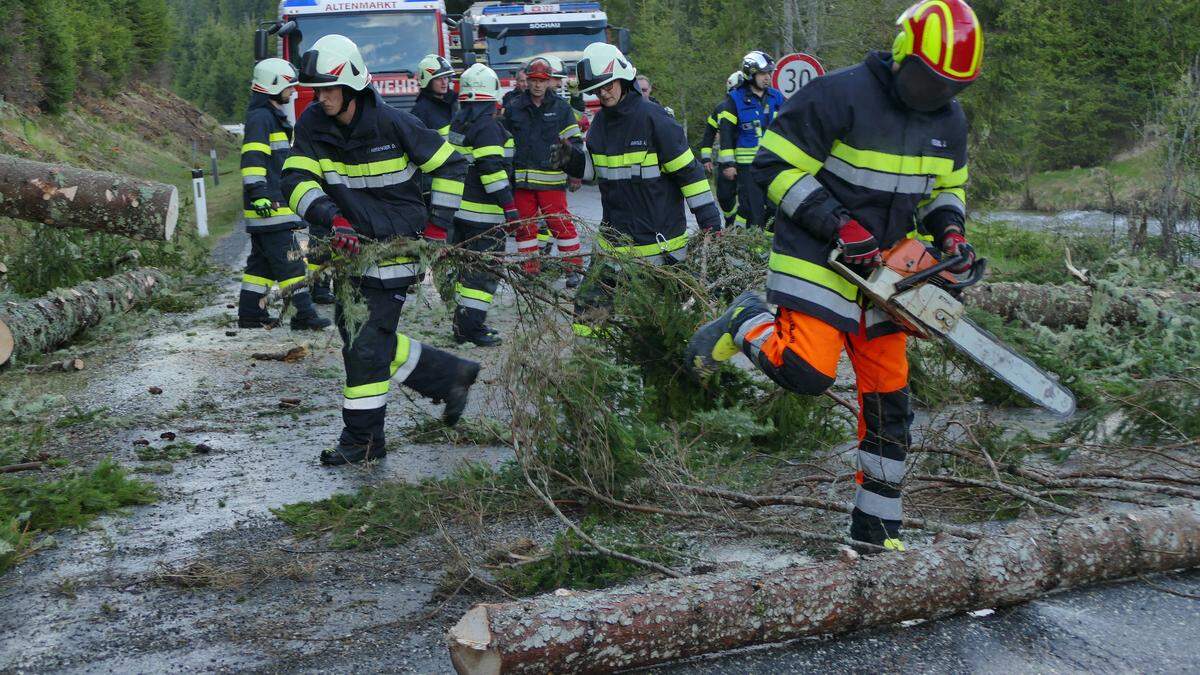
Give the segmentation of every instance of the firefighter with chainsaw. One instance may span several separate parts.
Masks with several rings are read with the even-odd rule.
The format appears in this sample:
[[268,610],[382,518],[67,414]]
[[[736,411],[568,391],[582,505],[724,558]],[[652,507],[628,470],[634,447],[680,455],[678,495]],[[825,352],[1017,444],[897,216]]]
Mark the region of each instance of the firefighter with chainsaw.
[[[505,227],[521,219],[513,197],[512,176],[512,138],[497,119],[497,104],[501,98],[499,78],[493,70],[482,64],[475,64],[462,73],[458,97],[462,107],[452,121],[450,135],[451,144],[469,163],[464,185],[462,201],[453,221],[451,243],[473,251],[503,254],[505,247]],[[460,344],[468,342],[485,347],[497,346],[502,342],[496,331],[485,324],[499,278],[479,264],[473,263],[462,270],[455,286],[456,309],[453,320],[454,339]]]
[[744,56],[741,71],[745,80],[729,92],[727,109],[718,113],[718,121],[721,147],[719,157],[720,171],[726,180],[736,181],[738,188],[738,203],[735,223],[740,226],[763,228],[773,214],[762,190],[751,174],[751,166],[763,135],[773,122],[784,102],[783,94],[769,85],[776,65],[771,56],[761,51],[752,51]]
[[[378,242],[418,238],[428,224],[446,228],[461,200],[466,163],[441,136],[411,115],[388,106],[370,85],[370,75],[357,45],[342,35],[328,35],[318,40],[301,56],[300,84],[315,89],[316,101],[299,117],[292,154],[283,167],[284,194],[293,210],[310,222],[315,232],[327,234],[335,255],[350,257],[360,254],[363,240]],[[419,261],[406,256],[376,260],[348,279],[366,306],[366,316],[350,325],[346,308],[339,303],[335,311],[346,372],[343,403],[343,430],[337,446],[320,454],[321,463],[335,465],[385,457],[384,420],[392,380],[444,405],[443,421],[450,426],[459,421],[480,365],[419,342],[397,331],[408,288],[419,280]],[[417,172],[432,175],[431,209],[422,202]]]
[[[273,58],[260,61],[254,67],[251,87],[252,95],[245,121],[244,141],[241,154],[241,166],[245,224],[252,243],[243,276],[238,309],[238,325],[242,328],[274,327],[277,323],[264,306],[264,298],[274,285],[284,291],[305,280],[306,265],[300,239],[305,223],[286,203],[281,190],[281,172],[291,148],[292,127],[283,108],[294,92],[297,76],[295,68],[285,60]],[[290,323],[292,329],[322,330],[332,323],[317,314],[311,294],[306,287],[301,287],[291,294],[291,303],[297,311]]]
[[849,535],[855,540],[900,550],[901,488],[912,419],[905,332],[881,309],[863,301],[859,288],[829,266],[835,248],[846,265],[865,271],[881,264],[882,253],[920,232],[930,235],[942,253],[960,262],[950,271],[962,273],[973,267],[974,253],[965,238],[965,185],[967,178],[967,123],[955,96],[979,76],[983,49],[982,30],[971,7],[961,0],[921,0],[898,17],[899,33],[890,52],[873,52],[862,63],[816,79],[792,97],[764,136],[753,165],[754,176],[778,210],[767,283],[767,301],[779,306],[775,314],[755,292],[743,293],[723,315],[700,328],[687,346],[690,364],[703,373],[742,350],[772,381],[797,394],[820,395],[834,382],[841,353],[846,350],[856,375],[859,401],[857,490]]
[[523,69],[528,83],[526,91],[512,99],[504,110],[503,125],[512,135],[515,143],[514,166],[516,207],[523,222],[515,233],[518,253],[527,256],[526,272],[538,273],[540,266],[536,258],[539,253],[537,217],[544,219],[569,269],[566,282],[570,289],[578,286],[582,278],[579,236],[567,205],[568,176],[562,169],[551,164],[551,156],[561,140],[582,148],[582,134],[570,104],[553,90],[556,74],[553,64],[545,57],[534,57]]
[[[703,169],[688,145],[683,129],[662,107],[647,101],[636,88],[636,69],[615,46],[603,43],[589,44],[576,66],[581,92],[596,94],[601,104],[583,146],[561,140],[550,163],[586,181],[595,180],[599,186],[606,229],[597,234],[596,245],[610,255],[656,265],[673,264],[687,256],[688,236],[684,204],[692,211],[702,231],[720,231],[722,220]],[[617,280],[616,272],[609,264],[593,261],[605,267],[589,272],[589,277],[576,296],[574,329],[578,335],[591,336],[612,308],[611,292]]]
[[[722,113],[733,114],[735,110],[728,95],[714,108],[713,112],[707,119],[700,146],[701,160],[706,173],[711,175],[714,169],[713,158],[714,145],[718,139],[719,123]],[[728,179],[723,171],[716,174],[716,196],[725,221],[725,227],[732,227],[737,212],[738,188],[736,179]],[[726,85],[727,94],[740,86],[746,80],[741,71],[736,71],[727,78]]]

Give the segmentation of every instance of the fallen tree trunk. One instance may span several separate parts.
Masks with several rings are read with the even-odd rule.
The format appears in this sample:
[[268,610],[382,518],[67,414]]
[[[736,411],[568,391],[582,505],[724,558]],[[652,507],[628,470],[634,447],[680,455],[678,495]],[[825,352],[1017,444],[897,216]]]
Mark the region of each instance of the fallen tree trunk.
[[[1094,291],[1089,287],[1078,285],[1046,285],[1017,282],[995,282],[976,285],[965,290],[962,298],[968,306],[980,308],[1005,318],[1041,324],[1053,329],[1086,326],[1093,311]],[[1141,323],[1145,321],[1144,312],[1139,311],[1139,301],[1149,301],[1157,305],[1167,301],[1175,301],[1188,306],[1200,302],[1200,293],[1180,293],[1141,289],[1126,289],[1126,295],[1104,299],[1106,304],[1099,318],[1103,323],[1119,325]]]
[[50,351],[66,343],[81,331],[99,323],[108,316],[126,311],[147,302],[166,279],[163,273],[153,268],[143,268],[80,284],[72,288],[53,291],[37,299],[7,302],[0,305],[0,366],[12,358]]
[[835,633],[1023,602],[1055,590],[1153,572],[1200,566],[1200,511],[1190,505],[1014,526],[1002,535],[975,541],[951,541],[905,552],[798,565],[770,571],[738,569],[716,574],[666,580],[621,590],[588,592],[559,592],[519,602],[475,605],[447,634],[452,662],[459,673],[578,673],[634,668],[756,644],[774,643],[806,636]]
[[179,205],[178,189],[174,186],[105,172],[95,171],[63,165],[41,163],[0,154],[0,214],[23,220],[65,228],[79,228],[145,240],[172,240],[178,219]]

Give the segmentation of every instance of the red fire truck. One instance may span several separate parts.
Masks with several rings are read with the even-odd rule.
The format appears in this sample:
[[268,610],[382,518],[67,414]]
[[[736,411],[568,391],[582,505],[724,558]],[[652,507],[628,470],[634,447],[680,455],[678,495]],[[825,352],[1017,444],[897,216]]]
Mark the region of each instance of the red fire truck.
[[[312,44],[325,35],[338,34],[348,37],[360,47],[372,77],[372,84],[390,105],[406,110],[413,106],[419,90],[414,73],[418,63],[427,54],[434,53],[449,57],[449,31],[444,1],[438,0],[281,0],[278,19],[264,23],[255,34],[255,56],[257,61],[269,56],[269,36],[278,37],[278,55],[299,67],[300,57]],[[294,102],[293,116],[300,114],[313,99],[312,89],[300,87]]]

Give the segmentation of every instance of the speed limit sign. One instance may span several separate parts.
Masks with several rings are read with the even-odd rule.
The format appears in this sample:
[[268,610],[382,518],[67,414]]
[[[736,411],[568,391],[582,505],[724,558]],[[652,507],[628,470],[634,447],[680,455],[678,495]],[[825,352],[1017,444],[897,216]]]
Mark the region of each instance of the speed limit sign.
[[823,75],[825,71],[819,61],[814,57],[804,53],[794,53],[783,57],[779,60],[775,69],[772,83],[775,88],[781,91],[785,98],[789,98],[814,78]]

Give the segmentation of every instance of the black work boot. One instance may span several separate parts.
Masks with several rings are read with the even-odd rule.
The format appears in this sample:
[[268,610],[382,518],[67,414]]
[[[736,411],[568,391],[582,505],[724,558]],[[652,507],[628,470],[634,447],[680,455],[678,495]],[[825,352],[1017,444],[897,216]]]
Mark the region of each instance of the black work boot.
[[443,421],[448,426],[454,426],[460,418],[467,403],[470,389],[477,379],[481,366],[477,363],[460,357],[422,343],[419,363],[411,374],[404,380],[404,384],[422,395],[432,399],[435,403],[444,402]]
[[335,303],[336,299],[331,288],[331,281],[327,278],[319,281],[315,282],[311,289],[311,295],[313,303],[324,305],[330,305]]
[[296,314],[290,321],[290,326],[292,330],[305,330],[320,331],[332,325],[332,321],[313,312],[309,315]]
[[238,327],[245,329],[265,328],[269,329],[277,327],[279,323],[278,319],[267,314],[259,316],[243,316],[239,315],[238,322]]
[[387,448],[381,445],[377,446],[372,444],[350,445],[339,443],[336,447],[322,452],[319,459],[322,464],[328,466],[337,466],[355,463],[359,463],[369,460],[378,460],[387,456]]
[[727,361],[742,350],[735,337],[739,329],[746,321],[765,313],[769,313],[769,309],[765,302],[756,292],[746,291],[737,297],[722,315],[700,327],[689,341],[686,351],[687,365],[695,375],[700,376],[712,372],[720,362]]
[[456,327],[454,330],[454,338],[456,343],[460,345],[469,342],[481,347],[494,347],[502,344],[502,339],[495,330],[484,325],[474,329],[463,331]]

